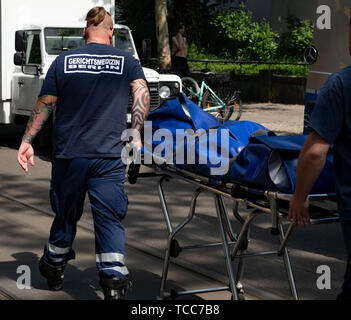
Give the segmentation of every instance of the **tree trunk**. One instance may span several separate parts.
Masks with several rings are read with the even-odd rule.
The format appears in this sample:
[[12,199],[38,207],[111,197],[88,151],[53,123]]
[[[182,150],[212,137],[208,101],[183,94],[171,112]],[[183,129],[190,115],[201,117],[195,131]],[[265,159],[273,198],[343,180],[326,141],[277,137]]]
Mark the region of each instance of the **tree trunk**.
[[163,69],[167,70],[171,68],[171,61],[169,41],[169,36],[167,18],[167,4],[166,0],[155,0],[155,11],[156,29],[156,33],[158,53],[160,64]]

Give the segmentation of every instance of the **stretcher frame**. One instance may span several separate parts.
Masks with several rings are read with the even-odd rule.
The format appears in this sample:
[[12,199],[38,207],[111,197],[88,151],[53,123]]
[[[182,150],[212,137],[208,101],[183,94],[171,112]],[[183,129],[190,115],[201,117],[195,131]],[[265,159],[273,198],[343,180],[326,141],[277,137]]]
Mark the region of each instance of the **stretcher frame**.
[[[283,258],[292,298],[296,300],[299,299],[287,245],[295,225],[291,221],[285,233],[282,220],[287,217],[287,212],[282,211],[279,205],[279,201],[289,201],[292,195],[270,190],[264,191],[230,183],[216,184],[211,178],[207,178],[165,163],[160,165],[145,165],[153,169],[153,173],[140,173],[137,177],[159,177],[157,189],[163,215],[165,219],[168,235],[164,259],[159,295],[157,299],[161,300],[168,299],[174,299],[180,296],[223,291],[231,291],[233,300],[242,300],[244,296],[241,281],[244,269],[244,258],[273,255]],[[224,252],[229,285],[221,287],[182,291],[166,290],[166,286],[169,267],[171,257],[176,258],[182,250],[207,248],[221,246]],[[219,227],[221,242],[217,243],[209,243],[184,247],[180,248],[175,236],[191,222],[195,215],[197,198],[204,191],[211,193],[214,197],[214,201]],[[164,190],[164,183],[172,179],[179,179],[193,185],[198,188],[192,194],[188,216],[174,228],[169,213]],[[254,219],[264,213],[271,215],[271,234],[279,236],[279,246],[277,250],[252,253],[245,253],[248,246],[249,236],[249,229]],[[311,225],[339,222],[339,217],[335,211],[328,212],[324,211],[322,215],[311,217]],[[233,216],[242,226],[237,236],[233,231],[229,214],[224,201],[224,197],[233,200]],[[247,208],[255,209],[244,219],[240,214],[238,208],[239,202],[243,202]],[[335,195],[320,194],[316,195],[310,195],[310,199],[317,200],[334,199]],[[234,259],[238,259],[238,265],[235,273],[233,265]]]

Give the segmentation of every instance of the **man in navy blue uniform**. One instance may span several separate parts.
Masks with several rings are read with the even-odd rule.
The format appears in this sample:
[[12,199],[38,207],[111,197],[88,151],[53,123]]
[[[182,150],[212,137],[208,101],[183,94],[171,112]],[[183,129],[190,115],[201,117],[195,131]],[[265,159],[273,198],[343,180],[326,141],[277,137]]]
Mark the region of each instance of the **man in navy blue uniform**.
[[[69,260],[76,258],[72,246],[76,232],[76,225],[82,214],[85,196],[88,193],[94,220],[96,260],[101,285],[106,299],[123,299],[130,283],[128,270],[125,264],[125,234],[122,221],[127,212],[127,196],[124,189],[125,173],[125,165],[120,158],[124,144],[121,140],[122,132],[127,128],[126,117],[129,93],[133,95],[132,120],[132,128],[140,132],[148,113],[150,101],[148,87],[140,64],[132,55],[112,47],[113,31],[113,22],[109,13],[102,7],[95,7],[88,12],[86,19],[87,24],[83,34],[87,45],[62,53],[52,64],[47,75],[18,152],[18,160],[23,169],[28,173],[28,162],[34,166],[34,153],[31,143],[51,113],[55,110],[55,121],[53,129],[52,175],[50,193],[51,206],[56,215],[50,231],[50,236],[39,264],[40,273],[46,278],[50,290],[61,290],[64,268]],[[141,143],[136,136],[130,142],[133,147],[140,147]]]
[[[334,170],[338,209],[346,249],[348,257],[342,292],[338,295],[338,299],[343,300],[351,300],[351,181],[350,177],[351,169],[351,65],[331,75],[326,82],[320,92],[312,114],[310,125],[312,131],[309,135],[303,148],[300,155],[297,168],[297,179],[295,192],[290,202],[289,218],[296,224],[303,226],[310,221],[308,210],[309,204],[308,195],[315,182],[324,166],[327,153],[331,145],[334,144]],[[349,50],[351,55],[351,14],[348,23],[348,28]]]

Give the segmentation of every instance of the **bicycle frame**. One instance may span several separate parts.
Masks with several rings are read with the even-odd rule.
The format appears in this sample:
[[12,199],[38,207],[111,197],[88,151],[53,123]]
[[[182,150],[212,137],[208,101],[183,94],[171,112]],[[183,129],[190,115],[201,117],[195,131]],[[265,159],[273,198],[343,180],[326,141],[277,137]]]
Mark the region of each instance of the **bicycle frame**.
[[226,105],[214,92],[205,82],[204,79],[201,84],[200,91],[200,93],[199,94],[188,88],[187,89],[191,94],[197,98],[198,98],[198,106],[201,107],[201,105],[203,97],[205,90],[208,90],[213,98],[215,99],[218,104],[218,106],[215,106],[203,109],[205,111],[212,111],[220,109],[226,106]]
[[208,90],[213,98],[215,99],[218,104],[218,106],[215,106],[202,109],[207,112],[212,111],[214,111],[222,108],[226,106],[226,105],[214,92],[205,82],[204,79],[201,84],[199,98],[198,102],[198,106],[201,107],[201,104],[204,92],[206,91],[204,90]]

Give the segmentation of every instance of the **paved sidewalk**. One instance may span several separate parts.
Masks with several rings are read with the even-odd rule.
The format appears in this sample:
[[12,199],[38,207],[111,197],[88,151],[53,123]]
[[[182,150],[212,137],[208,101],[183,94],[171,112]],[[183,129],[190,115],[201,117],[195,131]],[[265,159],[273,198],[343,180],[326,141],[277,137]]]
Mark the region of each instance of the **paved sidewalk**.
[[[1,212],[0,219],[0,288],[10,288],[12,293],[28,299],[40,298],[41,294],[50,299],[44,287],[45,283],[38,276],[36,262],[41,254],[43,245],[47,240],[51,218],[0,197]],[[135,185],[126,184],[130,203],[127,217],[125,221],[127,240],[129,246],[127,256],[137,278],[135,283],[143,283],[142,287],[134,286],[131,298],[152,299],[157,295],[162,267],[162,261],[149,255],[162,257],[167,237],[166,226],[157,195],[157,178],[142,179]],[[289,243],[290,253],[298,291],[301,299],[334,299],[339,292],[343,278],[346,257],[339,224],[314,226],[304,229],[295,229]],[[46,154],[37,153],[35,158],[36,166],[26,175],[20,170],[16,161],[16,141],[22,136],[21,128],[0,126],[0,193],[4,193],[49,212],[51,211],[48,194],[51,168]],[[68,291],[56,299],[100,299],[93,251],[94,244],[92,235],[89,231],[80,230],[74,247],[77,252],[77,258],[67,270],[66,281]],[[256,295],[268,299],[291,299],[288,282],[284,271],[282,259],[278,257],[247,258],[243,283],[246,290],[252,297]],[[204,241],[219,242],[218,226],[212,196],[203,193],[198,199],[197,217],[194,222],[178,235],[177,239],[182,246],[193,245]],[[193,268],[218,280],[222,283],[226,283],[225,265],[222,250],[216,249],[185,251],[174,261]],[[179,181],[166,183],[165,190],[172,220],[175,226],[188,214],[190,200],[194,187]],[[278,239],[270,234],[270,215],[262,215],[255,222],[250,235],[250,251],[277,249]],[[268,113],[273,114],[283,123],[289,123],[289,117],[296,115],[294,123],[298,124],[303,117],[300,106],[298,115],[295,114],[297,109],[283,109],[265,104],[265,108],[255,105],[245,109],[252,111],[249,120],[243,112],[243,119],[259,122],[260,117],[269,120]],[[173,266],[176,272],[170,270],[172,283],[177,287],[194,288],[198,278],[200,286],[210,280],[195,274],[188,277],[182,268]],[[18,292],[16,284],[16,268],[23,264],[28,264],[33,271],[33,285],[38,291],[31,290]],[[328,265],[331,270],[331,290],[319,290],[315,284],[319,276],[316,269],[321,265]],[[88,226],[93,226],[88,200],[81,221]],[[239,225],[233,220],[233,230],[238,233]],[[215,298],[230,299],[214,293]],[[241,211],[246,215],[249,211],[242,207]],[[294,133],[294,129],[286,128],[290,133]],[[204,299],[212,299],[209,295],[204,295]],[[228,201],[228,209],[232,204]]]
[[[94,244],[93,233],[79,228],[75,243],[76,259],[70,262],[65,270],[64,289],[59,292],[48,291],[45,280],[38,272],[38,261],[42,253],[43,245],[47,240],[47,236],[52,218],[16,203],[0,197],[0,206],[2,210],[0,217],[0,243],[2,244],[0,254],[0,290],[13,298],[23,300],[69,300],[73,299],[86,300],[94,300],[103,298],[98,282],[97,270],[95,264]],[[154,300],[159,293],[160,275],[162,268],[162,261],[158,259],[127,246],[126,253],[127,257],[126,262],[131,274],[131,279],[134,285],[128,294],[128,299],[135,300]],[[202,277],[197,274],[176,266],[171,265],[169,277],[171,286],[178,290],[213,287],[224,285]],[[193,295],[182,298],[199,300],[203,299],[220,300],[230,300],[230,292],[222,292],[197,295]],[[19,289],[16,283],[25,284],[18,278],[24,274],[19,271],[21,266],[28,266],[31,271],[31,289]],[[0,300],[7,300],[4,296],[0,294]]]

